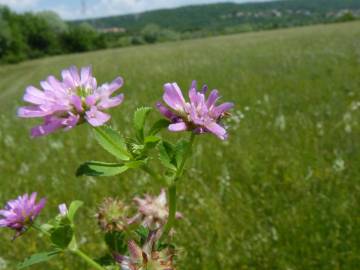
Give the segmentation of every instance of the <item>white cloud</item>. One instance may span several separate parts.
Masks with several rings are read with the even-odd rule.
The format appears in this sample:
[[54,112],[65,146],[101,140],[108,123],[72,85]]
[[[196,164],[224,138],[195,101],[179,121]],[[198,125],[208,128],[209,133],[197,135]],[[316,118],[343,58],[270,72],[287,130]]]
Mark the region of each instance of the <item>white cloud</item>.
[[38,3],[41,0],[0,0],[0,5],[6,5],[12,8],[19,10],[26,9]]

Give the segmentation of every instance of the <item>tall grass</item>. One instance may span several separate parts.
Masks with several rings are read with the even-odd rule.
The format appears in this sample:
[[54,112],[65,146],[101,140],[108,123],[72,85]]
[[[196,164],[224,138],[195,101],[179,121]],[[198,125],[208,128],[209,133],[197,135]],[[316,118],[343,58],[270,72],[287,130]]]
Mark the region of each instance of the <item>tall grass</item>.
[[[33,140],[29,138],[29,128],[38,121],[18,120],[15,115],[26,84],[36,84],[50,74],[59,75],[61,69],[73,64],[80,66],[92,64],[99,82],[108,81],[120,74],[126,79],[124,90],[126,99],[123,105],[112,111],[112,124],[125,134],[130,134],[131,113],[137,106],[154,104],[161,96],[163,82],[177,81],[185,90],[193,79],[221,90],[225,100],[235,101],[236,107],[230,120],[230,140],[223,143],[209,135],[198,137],[191,164],[193,168],[186,175],[180,185],[179,210],[186,216],[179,224],[175,238],[179,248],[178,268],[187,270],[238,269],[360,269],[360,221],[359,217],[360,177],[360,22],[245,34],[223,37],[55,57],[0,67],[0,204],[20,193],[36,190],[49,199],[44,219],[55,211],[58,203],[79,199],[87,203],[77,221],[82,226],[81,237],[83,248],[95,256],[105,252],[105,247],[98,248],[98,230],[94,216],[96,206],[105,195],[126,198],[145,192],[159,192],[160,183],[153,183],[145,174],[130,172],[114,178],[75,178],[74,171],[82,161],[93,159],[113,161],[111,157],[95,145],[89,127],[84,125],[71,131]],[[16,262],[39,249],[48,249],[34,231],[11,243],[11,233],[1,230],[0,269],[15,269]],[[84,265],[69,256],[32,269],[88,269]]]

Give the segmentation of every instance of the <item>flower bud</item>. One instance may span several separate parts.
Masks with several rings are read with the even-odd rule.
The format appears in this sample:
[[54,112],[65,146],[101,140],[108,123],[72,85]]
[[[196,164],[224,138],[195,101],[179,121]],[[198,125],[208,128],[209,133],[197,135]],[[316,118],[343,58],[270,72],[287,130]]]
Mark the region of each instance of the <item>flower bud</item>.
[[98,211],[96,215],[99,225],[103,231],[107,232],[122,231],[126,229],[128,225],[128,221],[129,207],[122,201],[114,198],[105,198],[98,208]]

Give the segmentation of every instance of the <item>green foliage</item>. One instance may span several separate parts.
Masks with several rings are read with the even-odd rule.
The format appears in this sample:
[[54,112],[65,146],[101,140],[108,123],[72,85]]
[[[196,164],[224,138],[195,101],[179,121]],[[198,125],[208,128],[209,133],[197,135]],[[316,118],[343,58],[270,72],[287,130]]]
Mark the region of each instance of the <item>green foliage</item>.
[[[14,114],[27,85],[35,84],[50,74],[58,74],[61,69],[72,64],[80,66],[91,63],[100,82],[107,81],[121,74],[125,79],[126,102],[111,112],[113,124],[127,138],[133,130],[131,112],[137,106],[156,103],[163,93],[162,84],[168,81],[177,81],[184,91],[194,78],[220,91],[223,101],[233,101],[236,105],[227,123],[229,127],[229,141],[223,142],[210,135],[201,135],[197,137],[192,157],[188,164],[192,169],[184,174],[178,188],[179,199],[178,209],[184,216],[184,220],[178,220],[174,240],[179,251],[176,256],[177,268],[189,270],[227,269],[293,269],[320,270],[335,269],[358,270],[360,249],[359,245],[360,229],[358,220],[360,177],[360,135],[359,48],[360,22],[347,23],[253,33],[113,50],[42,59],[15,65],[0,66],[0,200],[2,205],[10,198],[15,198],[20,191],[38,191],[40,196],[46,196],[49,202],[38,220],[43,220],[56,209],[56,204],[78,198],[86,203],[86,208],[79,211],[77,229],[84,236],[82,248],[94,256],[106,252],[106,248],[90,244],[100,242],[93,210],[105,196],[128,198],[144,193],[156,194],[163,185],[144,174],[130,170],[118,177],[111,177],[105,181],[95,181],[91,177],[79,180],[71,173],[81,161],[94,159],[113,161],[112,156],[96,145],[94,137],[85,124],[66,132],[60,132],[43,139],[30,140],[29,129],[39,121],[20,121]],[[44,241],[39,241],[38,233],[30,231],[15,241],[6,241],[14,235],[10,230],[3,230],[0,256],[7,261],[6,270],[16,269],[17,261],[39,250],[50,250]],[[37,270],[63,269],[64,260],[71,269],[90,269],[71,255],[65,258],[60,257],[32,267]],[[172,133],[165,130],[162,135],[173,144],[184,138],[184,133]],[[149,118],[160,116],[155,110]],[[161,171],[160,165],[153,170]]]
[[71,224],[73,224],[74,223],[74,219],[77,212],[82,205],[83,207],[83,202],[81,201],[72,201],[68,209],[68,213],[67,216]]
[[0,6],[0,62],[7,62],[12,63],[21,61],[25,59],[41,57],[47,55],[52,55],[71,52],[79,52],[92,50],[106,47],[106,43],[103,36],[96,31],[91,25],[84,23],[77,26],[72,25],[70,26],[55,13],[46,11],[47,12],[17,14],[4,7]]
[[99,35],[97,31],[88,23],[83,23],[77,26],[70,26],[69,30],[63,33],[61,37],[62,42],[65,52],[83,52],[103,48],[107,47],[106,46],[103,36]]
[[[360,9],[360,2],[356,0],[288,0],[284,1],[271,1],[260,3],[222,3],[203,5],[194,5],[170,9],[166,9],[158,10],[137,14],[114,16],[96,19],[75,21],[74,24],[78,24],[85,21],[91,24],[96,28],[124,27],[130,33],[135,34],[141,34],[146,42],[153,43],[160,39],[163,31],[173,31],[181,34],[186,32],[194,37],[201,31],[202,35],[211,36],[215,34],[222,34],[226,28],[231,28],[236,29],[237,26],[247,25],[245,30],[249,30],[249,26],[255,30],[319,23],[332,22],[336,20],[336,13],[342,10],[348,9],[356,11]],[[330,13],[335,13],[331,16],[326,16]],[[244,31],[241,27],[239,30]]]
[[128,170],[130,168],[123,164],[113,163],[109,163],[97,161],[90,161],[82,164],[77,170],[76,175],[79,176],[85,175],[92,176],[112,176],[120,174]]
[[345,22],[352,21],[356,20],[356,18],[352,12],[351,11],[347,11],[349,12],[346,12],[337,19],[337,21],[341,22]]
[[[32,13],[17,14],[4,7],[0,7],[0,62],[12,63],[31,58],[64,53],[81,52],[106,48],[110,48],[186,39],[191,39],[219,35],[306,25],[318,23],[327,23],[347,21],[359,19],[360,2],[353,0],[288,0],[286,1],[270,1],[262,3],[247,3],[243,4],[223,3],[182,7],[171,9],[150,11],[145,13],[66,22],[61,19],[56,13],[47,11],[32,14]],[[124,31],[114,33],[105,31],[115,27],[125,29]],[[349,11],[342,14],[345,10]]]
[[181,140],[177,142],[175,146],[175,157],[177,168],[179,168],[182,163],[184,159],[186,154],[187,154],[189,146],[189,142],[184,140]]
[[83,205],[83,201],[72,201],[68,209],[68,212],[66,216],[58,215],[54,220],[50,220],[48,224],[42,224],[42,228],[50,234],[50,239],[53,245],[58,249],[64,250],[69,247],[76,247],[76,244],[74,232],[75,225],[74,222],[75,216],[80,207]]
[[[147,162],[148,157],[147,155],[150,150],[156,147],[160,140],[160,138],[154,135],[150,135],[148,136],[144,133],[146,120],[152,108],[146,107],[136,109],[133,119],[133,124],[135,132],[136,140],[129,140],[126,142],[124,138],[117,132],[111,128],[104,126],[95,128],[95,138],[100,145],[111,154],[123,161],[126,161],[123,163],[110,163],[98,161],[89,161],[84,163],[77,169],[76,174],[78,176],[86,175],[91,176],[114,176],[123,173],[129,169],[135,169],[144,166]],[[161,129],[158,125],[151,131],[155,135],[154,131]]]
[[135,231],[137,235],[139,238],[139,243],[142,245],[144,245],[149,236],[150,231],[149,228],[147,228],[143,226],[139,226],[139,228]]
[[124,232],[120,232],[114,231],[115,232],[110,232],[106,233],[104,238],[106,243],[108,247],[111,252],[116,252],[120,254],[125,254],[127,250],[127,240]]
[[149,134],[150,135],[156,135],[158,133],[163,129],[167,128],[169,126],[170,122],[169,120],[165,119],[159,119],[161,120],[156,121],[150,129]]
[[144,29],[142,29],[141,33],[144,39],[147,43],[154,43],[158,41],[160,34],[161,29],[158,25],[154,24],[149,24],[144,27]]
[[124,139],[118,132],[114,130],[110,127],[105,126],[101,126],[94,129],[95,137],[97,141],[104,149],[117,158],[121,160],[128,160],[130,159],[130,155],[127,150],[126,144]]
[[26,259],[26,260],[18,265],[17,269],[22,269],[27,268],[36,264],[48,261],[53,258],[57,256],[57,255],[62,252],[59,250],[56,250],[48,252],[40,253],[39,253],[32,255]]
[[73,238],[74,232],[72,226],[69,224],[61,224],[61,225],[55,228],[51,231],[51,235],[50,238],[53,244],[58,248],[62,249],[66,249],[71,242]]
[[136,138],[141,142],[144,142],[144,130],[146,118],[147,118],[149,114],[153,109],[149,107],[141,107],[136,110],[134,114],[133,125],[134,125]]
[[177,167],[175,155],[175,146],[169,142],[163,141],[159,144],[159,158],[162,164],[167,168],[173,171],[176,171]]
[[79,166],[79,167],[76,172],[76,176],[81,176],[85,175],[90,176],[112,176],[121,174],[125,172],[129,169],[136,169],[144,165],[146,161],[139,160],[137,161],[132,161],[121,164],[117,163],[110,163],[98,161],[90,161],[86,162]]
[[69,27],[68,24],[64,21],[63,21],[59,15],[52,11],[44,11],[36,13],[36,17],[37,16],[45,20],[46,24],[56,33],[63,33],[67,31],[68,31]]
[[179,140],[176,144],[172,144],[168,142],[164,141],[162,141],[159,145],[159,156],[160,160],[165,167],[173,171],[177,171],[180,167],[184,158],[184,157],[187,152],[189,146],[189,142],[184,140]]

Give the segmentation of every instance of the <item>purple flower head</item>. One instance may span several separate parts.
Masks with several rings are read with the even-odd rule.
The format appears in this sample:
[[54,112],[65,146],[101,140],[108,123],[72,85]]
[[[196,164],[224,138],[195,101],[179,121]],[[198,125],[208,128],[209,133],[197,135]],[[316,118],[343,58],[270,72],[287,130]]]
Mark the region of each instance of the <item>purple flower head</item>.
[[68,69],[62,70],[62,81],[57,80],[54,76],[50,76],[44,81],[40,82],[42,90],[31,86],[27,87],[23,100],[32,104],[30,106],[20,107],[18,110],[18,116],[25,118],[43,118],[43,124],[35,127],[31,131],[31,135],[34,137],[46,135],[60,129],[68,130],[85,121],[94,126],[101,126],[112,117],[108,114],[102,111],[120,105],[124,98],[123,94],[112,96],[113,93],[123,85],[123,79],[119,77],[109,84],[106,83],[97,87],[97,81],[92,75],[91,67],[84,67],[79,71],[74,65]]
[[211,132],[222,140],[227,139],[227,133],[224,127],[219,124],[221,120],[233,106],[233,103],[229,103],[229,102],[218,105],[216,104],[220,97],[217,90],[212,90],[207,99],[206,99],[205,94],[207,90],[207,85],[204,86],[201,91],[197,91],[196,83],[194,80],[189,90],[189,98],[190,102],[186,102],[179,86],[175,83],[168,83],[164,85],[164,92],[163,99],[167,106],[166,106],[159,102],[157,104],[157,108],[164,116],[170,120],[169,130],[174,132],[181,131],[190,130],[198,134]]
[[33,192],[29,197],[28,193],[18,197],[17,199],[7,202],[5,208],[0,210],[0,227],[7,227],[17,231],[17,236],[24,232],[28,226],[32,224],[41,211],[45,205],[46,201],[44,198],[39,201],[41,202],[36,203],[37,192]]

